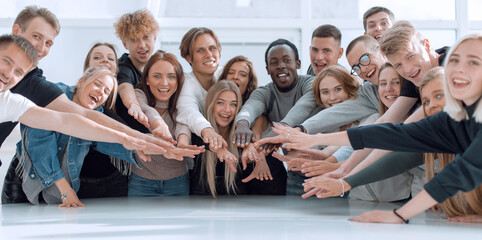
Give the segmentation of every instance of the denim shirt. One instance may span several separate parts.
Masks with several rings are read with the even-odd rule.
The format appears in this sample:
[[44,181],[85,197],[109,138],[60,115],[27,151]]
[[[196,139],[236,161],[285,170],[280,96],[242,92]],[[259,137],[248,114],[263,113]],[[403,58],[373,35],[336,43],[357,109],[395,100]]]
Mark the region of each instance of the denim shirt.
[[[122,159],[139,167],[137,157],[133,151],[125,149],[121,144],[89,141],[66,135],[57,132],[31,128],[21,124],[22,140],[17,145],[17,156],[20,160],[21,165],[20,174],[23,180],[22,187],[30,202],[37,204],[39,193],[45,188],[50,186],[60,179],[65,177],[61,169],[60,163],[63,152],[67,150],[67,158],[68,170],[73,189],[76,193],[80,186],[80,173],[84,159],[92,145],[99,152],[118,158]],[[61,83],[56,84],[62,89],[71,101],[73,97],[75,88]],[[103,113],[102,105],[97,110]]]

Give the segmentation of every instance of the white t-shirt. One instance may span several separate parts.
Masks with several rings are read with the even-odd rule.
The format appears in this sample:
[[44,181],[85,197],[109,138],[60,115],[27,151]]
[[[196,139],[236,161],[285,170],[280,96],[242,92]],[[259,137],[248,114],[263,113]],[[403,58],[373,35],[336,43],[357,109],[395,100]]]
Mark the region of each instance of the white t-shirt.
[[19,117],[23,115],[27,110],[36,105],[32,102],[26,98],[18,94],[13,94],[8,90],[4,92],[0,92],[0,122],[14,122],[18,121]]

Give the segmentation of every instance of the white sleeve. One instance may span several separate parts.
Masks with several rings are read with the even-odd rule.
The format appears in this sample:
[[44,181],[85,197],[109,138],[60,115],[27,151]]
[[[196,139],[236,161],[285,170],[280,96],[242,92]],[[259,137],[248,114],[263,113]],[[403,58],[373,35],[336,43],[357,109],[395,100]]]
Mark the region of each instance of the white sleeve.
[[36,105],[32,102],[26,98],[18,94],[13,94],[8,90],[0,93],[0,122],[16,122],[27,110]]
[[205,118],[202,113],[204,107],[204,103],[205,97],[202,91],[204,90],[197,81],[194,77],[190,76],[192,74],[185,74],[185,81],[182,88],[181,92],[176,105],[178,113],[176,119],[177,122],[187,125],[192,132],[201,137],[201,133],[204,128],[212,127],[211,125]]

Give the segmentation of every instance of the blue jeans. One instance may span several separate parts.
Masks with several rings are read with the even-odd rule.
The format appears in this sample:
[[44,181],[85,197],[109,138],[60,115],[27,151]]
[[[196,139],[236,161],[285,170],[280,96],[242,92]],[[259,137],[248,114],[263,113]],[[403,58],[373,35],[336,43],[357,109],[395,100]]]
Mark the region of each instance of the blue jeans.
[[129,178],[128,189],[128,197],[149,196],[166,196],[185,195],[189,195],[190,190],[189,187],[189,173],[167,180],[152,180],[141,177],[132,173]]

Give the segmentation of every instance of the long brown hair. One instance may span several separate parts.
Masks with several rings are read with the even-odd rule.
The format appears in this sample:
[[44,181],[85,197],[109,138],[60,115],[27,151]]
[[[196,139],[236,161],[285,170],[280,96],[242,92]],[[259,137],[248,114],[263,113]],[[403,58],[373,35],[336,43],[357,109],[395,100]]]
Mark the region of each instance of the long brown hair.
[[[381,97],[379,95],[379,100],[380,116],[384,114],[384,113],[388,111],[388,107],[381,101]],[[378,78],[380,79],[380,75],[382,71],[388,68],[391,68],[395,70],[395,69],[391,63],[387,62],[380,67],[378,74]],[[402,89],[404,82],[404,80],[402,76],[397,72],[397,74],[400,80],[400,90]],[[412,110],[408,113],[411,114]]]
[[[219,96],[222,92],[231,91],[236,94],[238,101],[236,112],[236,116],[242,105],[241,95],[239,89],[235,83],[227,80],[220,80],[210,88],[206,96],[204,113],[206,118],[217,133],[220,133],[214,117],[214,107]],[[216,173],[216,165],[218,161],[216,154],[210,151],[207,151],[203,154],[201,172],[201,181],[206,182],[213,197],[216,197],[216,185],[215,181]],[[232,171],[227,163],[225,163],[225,168],[224,181],[227,193],[233,192],[234,193],[236,189],[235,179],[236,173]],[[232,143],[232,137],[235,129],[233,120],[228,127],[228,139],[225,139],[228,144],[228,150],[237,158],[239,158],[239,154],[236,145]],[[236,163],[233,164],[237,167]]]
[[222,72],[218,80],[222,80],[226,79],[229,70],[234,63],[239,62],[245,62],[250,70],[248,75],[249,79],[249,81],[247,85],[246,90],[242,97],[243,102],[246,102],[253,90],[254,91],[258,86],[258,80],[257,75],[255,71],[253,63],[246,57],[244,56],[236,56],[229,60],[224,67]]
[[156,98],[151,92],[147,83],[149,73],[152,67],[156,62],[161,61],[166,61],[170,63],[174,67],[176,75],[177,83],[177,87],[176,91],[169,100],[168,107],[168,112],[174,120],[174,114],[176,111],[176,104],[183,86],[184,80],[184,75],[182,67],[173,54],[161,50],[157,50],[149,59],[145,67],[141,77],[141,81],[137,84],[136,88],[141,89],[145,94],[148,101],[148,105],[152,107],[156,106]]
[[119,73],[118,72],[118,58],[115,47],[113,44],[104,42],[96,42],[90,49],[84,61],[84,66],[83,70],[85,71],[86,69],[90,67],[90,59],[93,51],[96,47],[101,46],[105,46],[111,49],[114,53],[115,61],[116,65],[116,69],[115,74]]
[[320,88],[319,86],[321,81],[327,76],[331,76],[337,80],[341,85],[343,89],[347,94],[349,99],[353,99],[357,98],[357,92],[359,88],[359,84],[355,78],[353,78],[347,70],[341,66],[333,65],[321,71],[315,78],[313,82],[312,87],[316,102],[318,106],[323,107],[323,103],[320,97]]
[[[454,196],[446,200],[442,203],[438,204],[438,207],[444,212],[447,217],[451,217],[471,215],[482,215],[482,186],[478,186],[477,188],[469,192],[459,192]],[[431,180],[435,175],[436,168],[435,161],[437,158],[440,166],[440,172],[444,167],[455,159],[456,154],[427,153],[424,154],[425,162],[425,172],[427,181]],[[443,81],[444,76],[442,67],[438,67],[429,71],[424,77],[421,83],[420,92],[430,81]],[[434,208],[431,209],[438,214],[438,211]],[[427,117],[425,110],[424,112],[425,117]]]

